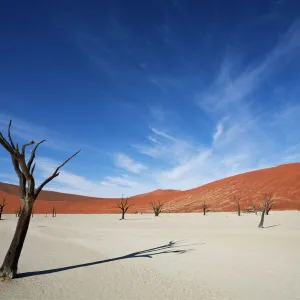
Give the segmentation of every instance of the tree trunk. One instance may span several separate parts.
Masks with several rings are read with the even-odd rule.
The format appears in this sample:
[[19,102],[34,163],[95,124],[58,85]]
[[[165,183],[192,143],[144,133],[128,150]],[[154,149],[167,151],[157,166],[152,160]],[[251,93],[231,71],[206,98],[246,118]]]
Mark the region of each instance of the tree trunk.
[[2,218],[2,209],[0,209],[0,221]]
[[14,236],[1,268],[0,269],[0,277],[5,278],[10,278],[12,279],[16,277],[18,265],[19,258],[23,247],[24,242],[28,229],[30,221],[32,209],[32,205],[27,202],[21,211]]
[[258,228],[263,228],[264,220],[265,210],[265,208],[262,212],[261,218]]
[[125,219],[125,213],[126,212],[122,211],[122,215],[121,220]]

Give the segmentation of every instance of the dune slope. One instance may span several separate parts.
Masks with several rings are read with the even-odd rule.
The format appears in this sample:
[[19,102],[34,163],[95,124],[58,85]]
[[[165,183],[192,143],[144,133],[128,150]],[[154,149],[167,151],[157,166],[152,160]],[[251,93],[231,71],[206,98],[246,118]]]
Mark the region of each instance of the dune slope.
[[[235,211],[235,204],[232,197],[236,196],[240,198],[241,209],[245,209],[250,206],[252,201],[259,207],[262,201],[264,193],[272,193],[274,201],[274,209],[279,210],[291,210],[300,209],[300,163],[293,163],[266,169],[259,170],[233,176],[216,181],[193,189],[184,191],[176,190],[159,190],[131,197],[129,202],[136,205],[129,212],[150,212],[149,201],[159,201],[165,202],[165,211],[170,212],[189,212],[200,211],[202,202],[206,201],[211,211]],[[43,190],[35,204],[35,213],[49,213],[54,205],[58,213],[115,213],[119,210],[115,208],[118,198],[102,198],[90,197],[60,193]],[[5,196],[9,202],[5,210],[6,213],[14,213],[20,205],[18,194],[18,187],[10,184],[0,183],[0,199]]]

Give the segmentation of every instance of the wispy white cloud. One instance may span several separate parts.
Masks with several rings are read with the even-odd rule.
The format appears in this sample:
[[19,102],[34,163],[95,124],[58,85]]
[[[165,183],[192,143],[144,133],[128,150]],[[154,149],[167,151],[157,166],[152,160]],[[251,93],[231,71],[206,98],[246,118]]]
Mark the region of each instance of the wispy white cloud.
[[[137,193],[141,193],[152,190],[155,186],[150,184],[152,182],[145,182],[139,178],[130,176],[126,174],[122,174],[117,176],[105,176],[98,180],[93,180],[83,176],[67,171],[68,165],[59,173],[61,174],[48,185],[46,187],[47,190],[52,190],[62,192],[98,197],[120,197],[122,193],[127,196],[131,196]],[[57,161],[44,157],[37,159],[36,176],[42,181],[50,175],[59,164]]]
[[197,151],[197,149],[192,143],[187,140],[180,138],[178,138],[165,132],[167,131],[163,129],[159,130],[150,126],[151,133],[154,137],[150,138],[150,143],[143,143],[137,144],[133,146],[137,151],[141,153],[149,156],[156,159],[163,160],[173,165],[176,163],[185,161],[187,159]]
[[117,153],[115,156],[115,165],[120,168],[122,168],[130,172],[135,173],[139,173],[142,171],[147,169],[148,168],[144,165],[138,162],[135,162],[133,159],[126,155],[122,153]]
[[196,95],[196,101],[202,109],[209,111],[213,111],[222,109],[226,109],[230,105],[241,101],[258,89],[261,84],[270,76],[276,72],[281,70],[282,67],[298,56],[299,58],[300,48],[300,41],[299,37],[300,31],[300,21],[296,21],[287,31],[283,37],[281,37],[276,46],[267,54],[262,62],[254,66],[247,67],[235,76],[232,76],[230,71],[231,65],[227,63],[223,65],[219,74],[219,75],[209,89]]
[[111,176],[107,176],[103,179],[105,180],[100,183],[103,185],[108,185],[112,187],[116,186],[132,188],[136,187],[139,184],[134,179],[126,174],[122,174],[119,176],[114,176],[116,177]]
[[13,139],[21,144],[26,143],[32,140],[37,142],[46,139],[46,142],[42,145],[45,147],[57,150],[64,151],[70,146],[70,141],[66,142],[66,138],[62,138],[60,134],[42,126],[38,126],[35,124],[25,120],[22,120],[14,116],[5,115],[0,113],[0,131],[6,133],[8,128],[9,121],[12,120],[11,132]]
[[158,130],[158,129],[150,127],[150,130],[155,134],[158,136],[160,136],[166,139],[173,141],[177,141],[174,137],[168,134],[163,131]]
[[213,135],[213,142],[215,142],[220,138],[223,133],[224,129],[223,126],[221,122],[217,122],[219,123],[217,124],[215,133]]
[[178,180],[186,178],[190,176],[190,174],[200,170],[202,165],[204,165],[205,161],[212,155],[212,149],[208,149],[195,155],[190,158],[186,161],[182,163],[181,163],[175,167],[165,171],[162,171],[160,174],[161,177],[166,179],[173,180]]

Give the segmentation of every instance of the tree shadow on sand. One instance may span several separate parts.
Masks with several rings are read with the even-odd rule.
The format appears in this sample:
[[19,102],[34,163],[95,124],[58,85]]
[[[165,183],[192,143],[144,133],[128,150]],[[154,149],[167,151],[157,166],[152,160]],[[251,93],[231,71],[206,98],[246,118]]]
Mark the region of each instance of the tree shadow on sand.
[[266,226],[261,227],[263,228],[270,228],[279,226],[282,224],[274,224],[276,225]]
[[21,273],[17,275],[17,278],[22,278],[43,275],[48,274],[65,271],[78,268],[87,267],[100,264],[107,263],[120,260],[132,258],[152,258],[158,255],[171,253],[178,254],[183,254],[189,251],[191,251],[194,249],[177,249],[185,245],[178,244],[181,242],[170,241],[169,243],[161,246],[148,249],[136,252],[130,253],[130,254],[114,258],[107,259],[99,261],[97,261],[81,264],[74,265],[63,267],[44,270],[39,271],[27,272]]

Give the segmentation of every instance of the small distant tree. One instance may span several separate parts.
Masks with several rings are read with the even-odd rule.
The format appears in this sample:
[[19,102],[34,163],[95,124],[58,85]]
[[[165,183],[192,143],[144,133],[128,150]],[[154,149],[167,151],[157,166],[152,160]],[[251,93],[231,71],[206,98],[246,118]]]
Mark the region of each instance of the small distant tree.
[[128,198],[124,198],[122,194],[122,198],[119,202],[116,207],[120,209],[122,213],[121,219],[119,220],[123,220],[125,219],[125,215],[129,208],[135,205],[133,204],[129,205],[128,202]]
[[0,221],[2,219],[2,215],[4,208],[7,204],[6,198],[4,197],[3,196],[2,203],[0,205]]
[[240,199],[239,197],[235,196],[233,198],[233,202],[236,204],[238,216],[242,215],[241,214]]
[[20,217],[21,211],[21,207],[19,207],[15,212],[16,217]]
[[56,209],[54,206],[52,209],[52,217],[56,217]]
[[164,203],[159,202],[161,201],[155,202],[151,201],[150,203],[150,207],[151,206],[154,213],[156,217],[159,216],[159,215],[162,211],[164,204]]
[[34,209],[32,209],[31,217],[33,218],[34,214]]
[[272,200],[273,196],[273,194],[271,193],[267,194],[266,192],[264,195],[264,200],[265,214],[268,215],[272,208],[273,204],[274,201]]
[[208,211],[209,206],[207,205],[205,201],[203,201],[202,206],[203,212],[204,217]]
[[255,204],[253,200],[251,203],[251,207],[252,207],[254,213],[257,215],[257,209]]

